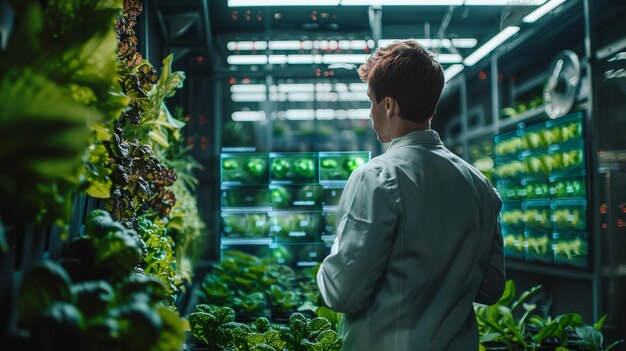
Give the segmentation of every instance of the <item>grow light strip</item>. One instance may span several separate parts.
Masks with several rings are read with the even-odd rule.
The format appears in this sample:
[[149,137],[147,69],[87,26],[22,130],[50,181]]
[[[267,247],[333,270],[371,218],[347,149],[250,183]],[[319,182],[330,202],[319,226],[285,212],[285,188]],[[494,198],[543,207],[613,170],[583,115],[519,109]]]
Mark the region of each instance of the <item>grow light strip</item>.
[[[460,48],[474,48],[477,44],[477,40],[474,38],[457,38],[453,39],[407,39],[410,40],[414,40],[426,48],[449,48],[453,47]],[[391,44],[392,42],[401,40],[403,39],[382,39],[378,41],[378,47],[385,47]]]
[[464,65],[460,64],[454,64],[447,68],[444,72],[445,81],[447,82],[450,80],[458,74],[464,69]]
[[266,116],[264,111],[235,111],[231,116],[232,120],[235,121],[261,121],[265,120]]
[[507,27],[483,45],[467,57],[463,62],[467,66],[471,66],[475,64],[491,52],[505,41],[511,37],[521,29],[515,25]]
[[551,0],[542,6],[538,8],[523,18],[523,22],[528,23],[533,23],[554,9],[558,6],[565,2],[565,0]]

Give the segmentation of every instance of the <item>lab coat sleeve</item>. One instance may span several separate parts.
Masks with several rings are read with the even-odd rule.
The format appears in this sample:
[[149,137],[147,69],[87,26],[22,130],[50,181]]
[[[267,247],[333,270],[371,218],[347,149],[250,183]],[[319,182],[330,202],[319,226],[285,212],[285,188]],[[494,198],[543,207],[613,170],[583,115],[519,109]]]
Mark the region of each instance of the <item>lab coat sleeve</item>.
[[362,310],[366,305],[374,290],[376,284],[384,273],[391,251],[399,214],[399,199],[396,182],[385,169],[368,168],[365,166],[354,172],[344,190],[337,213],[337,238],[331,249],[330,253],[323,262],[317,274],[317,282],[323,299],[327,306],[337,312],[352,313]]
[[[496,228],[492,240],[490,256],[486,272],[474,301],[481,304],[492,305],[498,301],[502,295],[506,283],[503,248],[503,239],[501,231],[501,226],[498,219],[496,222]],[[499,217],[499,213],[501,208],[501,201],[496,192],[494,201],[498,203],[496,216]]]

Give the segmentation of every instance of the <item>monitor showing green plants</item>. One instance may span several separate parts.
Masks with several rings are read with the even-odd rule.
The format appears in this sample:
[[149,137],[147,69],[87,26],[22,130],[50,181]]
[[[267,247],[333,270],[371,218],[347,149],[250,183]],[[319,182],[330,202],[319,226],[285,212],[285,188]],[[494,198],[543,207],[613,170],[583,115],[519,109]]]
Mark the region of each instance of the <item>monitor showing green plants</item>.
[[267,153],[222,153],[221,158],[221,183],[224,185],[237,185],[241,184],[250,185],[267,184],[268,180],[268,173],[269,161]]
[[587,192],[587,167],[585,154],[584,117],[582,112],[557,119],[524,127],[494,137],[496,187],[501,195],[503,202],[501,217],[506,256],[513,259],[555,265],[582,268],[589,268],[589,247]]
[[319,157],[320,183],[338,181],[347,181],[352,172],[367,162],[370,158],[370,152],[320,152]]
[[317,157],[315,153],[270,153],[270,179],[272,183],[283,184],[289,184],[293,183],[298,184],[316,183],[317,179]]
[[221,250],[233,249],[251,253],[258,252],[264,255],[270,254],[281,262],[294,267],[310,266],[324,259],[336,236],[336,211],[345,185],[352,172],[370,161],[370,152],[359,151],[341,152],[281,152],[259,153],[246,150],[229,151],[221,154],[220,162]]

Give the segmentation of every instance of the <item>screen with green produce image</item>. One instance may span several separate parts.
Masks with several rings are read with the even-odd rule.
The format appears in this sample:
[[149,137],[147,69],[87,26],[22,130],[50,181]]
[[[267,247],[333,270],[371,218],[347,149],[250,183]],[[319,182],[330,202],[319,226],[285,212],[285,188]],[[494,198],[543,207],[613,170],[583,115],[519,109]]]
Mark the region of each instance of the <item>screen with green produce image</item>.
[[320,152],[319,155],[320,183],[326,183],[340,181],[347,181],[351,173],[359,167],[366,163],[370,158],[370,152]]
[[268,165],[269,161],[267,153],[221,153],[221,185],[237,185],[241,184],[250,185],[268,184]]
[[314,153],[270,153],[270,182],[278,184],[309,184],[317,182],[317,155]]
[[267,213],[222,213],[222,221],[223,225],[222,232],[222,236],[226,238],[270,238],[270,222]]
[[589,241],[587,217],[588,213],[587,198],[587,167],[585,153],[583,114],[578,113],[553,120],[539,123],[495,136],[495,183],[503,201],[501,217],[506,256],[511,259],[537,263],[580,268],[589,268]]
[[270,197],[270,190],[265,187],[244,187],[222,186],[221,193],[222,193],[221,204],[222,208],[268,208],[271,206]]
[[305,243],[313,243],[318,241],[317,235],[321,230],[321,213],[293,213],[279,212],[270,214],[270,220],[271,224],[270,229],[276,243],[290,243],[294,242]]
[[272,208],[275,210],[285,210],[289,209],[298,210],[317,210],[321,209],[321,200],[322,188],[317,185],[278,185],[272,184],[270,187],[270,197]]
[[230,250],[238,250],[253,254],[257,252],[279,258],[283,263],[296,267],[311,266],[324,259],[336,235],[335,228],[337,206],[347,180],[356,169],[370,160],[370,152],[283,152],[257,153],[244,150],[237,152],[230,150],[221,154],[221,251]]
[[322,261],[330,252],[329,248],[322,244],[271,244],[272,255],[279,263],[294,267],[311,267]]

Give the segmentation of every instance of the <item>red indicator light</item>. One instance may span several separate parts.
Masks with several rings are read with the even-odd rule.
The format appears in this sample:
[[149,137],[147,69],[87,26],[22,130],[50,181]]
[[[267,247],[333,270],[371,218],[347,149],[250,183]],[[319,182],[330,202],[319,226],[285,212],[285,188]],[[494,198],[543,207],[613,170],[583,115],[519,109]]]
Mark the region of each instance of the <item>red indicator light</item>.
[[600,213],[602,214],[606,214],[607,212],[608,205],[605,203],[604,203],[600,205]]

